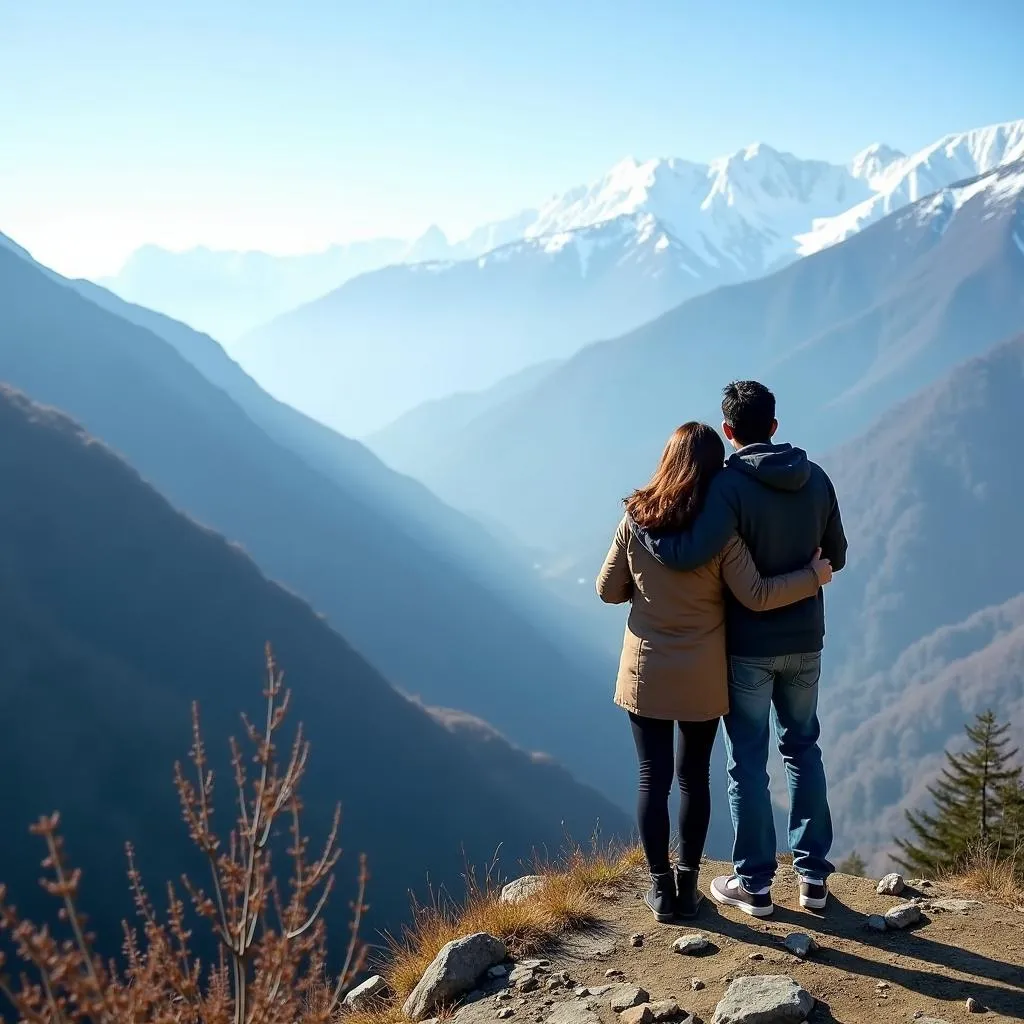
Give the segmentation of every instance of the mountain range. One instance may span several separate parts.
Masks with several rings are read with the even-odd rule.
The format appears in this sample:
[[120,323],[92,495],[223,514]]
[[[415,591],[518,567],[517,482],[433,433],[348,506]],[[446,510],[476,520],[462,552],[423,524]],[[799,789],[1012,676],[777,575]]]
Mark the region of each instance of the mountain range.
[[392,266],[348,281],[334,292],[283,315],[238,340],[234,351],[246,369],[274,395],[348,434],[371,435],[419,403],[456,391],[481,390],[532,363],[568,357],[592,340],[612,338],[649,321],[687,299],[722,286],[758,277],[840,240],[924,194],[1024,156],[1024,120],[950,136],[908,157],[882,146],[869,147],[844,166],[802,159],[760,143],[705,165],[676,159],[621,162],[593,185],[577,188],[542,205],[518,239],[474,258]]
[[[181,514],[110,450],[63,415],[0,387],[0,467],[7,497],[0,504],[0,709],[8,729],[0,753],[0,770],[10,782],[0,795],[4,840],[3,876],[23,913],[41,915],[50,909],[36,884],[40,854],[26,830],[29,823],[59,807],[70,857],[84,872],[82,902],[106,949],[118,947],[120,920],[133,918],[122,846],[131,841],[151,891],[197,865],[177,804],[171,766],[190,749],[189,708],[197,700],[218,785],[230,789],[227,738],[241,733],[240,713],[258,710],[264,683],[263,645],[271,639],[293,693],[290,729],[301,721],[313,749],[302,792],[306,825],[316,843],[326,834],[335,801],[343,802],[345,849],[331,923],[342,935],[360,850],[367,853],[374,879],[368,937],[407,918],[409,892],[444,887],[459,893],[464,863],[490,863],[497,849],[509,874],[534,853],[560,848],[567,833],[586,841],[598,823],[609,835],[629,830],[623,813],[554,764],[513,747],[492,729],[484,742],[466,721],[453,723],[399,694],[305,602],[267,579],[240,548]],[[231,793],[219,790],[222,827],[229,827]]]
[[[445,402],[423,407],[406,417],[425,438],[407,467],[454,504],[503,526],[510,536],[536,540],[539,521],[549,548],[537,556],[584,600],[619,513],[619,499],[648,476],[667,433],[684,418],[718,420],[717,390],[732,377],[759,377],[778,394],[782,439],[805,445],[833,475],[850,538],[850,562],[827,592],[829,631],[821,715],[840,855],[858,847],[878,872],[888,866],[892,836],[904,831],[903,810],[928,805],[927,785],[942,765],[942,750],[961,742],[963,723],[990,706],[1024,739],[1024,563],[1013,529],[1024,497],[1015,448],[1024,424],[1024,159],[929,194],[844,240],[761,279],[700,296],[623,338],[588,346],[575,356],[477,395],[471,422],[449,422]],[[370,440],[398,466],[401,440],[384,432]]]
[[96,282],[128,301],[173,317],[215,337],[228,347],[241,335],[287,311],[333,290],[351,278],[395,263],[415,263],[437,259],[472,258],[520,236],[532,220],[533,211],[481,227],[462,240],[451,242],[436,224],[411,241],[385,237],[332,245],[320,252],[278,256],[260,251],[215,250],[202,246],[176,252],[154,245],[145,245],[134,251],[116,274]]
[[[591,584],[627,492],[648,476],[666,435],[684,418],[718,419],[718,389],[731,377],[760,377],[778,394],[782,438],[804,445],[833,475],[851,540],[849,565],[828,589],[829,632],[821,713],[841,855],[856,846],[880,869],[905,808],[927,801],[926,782],[973,712],[989,706],[1024,728],[1024,561],[1012,541],[1022,477],[1015,469],[1024,369],[1024,121],[947,138],[911,156],[875,145],[841,168],[756,146],[706,166],[677,161],[623,162],[604,179],[452,243],[433,228],[399,255],[417,261],[365,273],[238,343],[268,359],[258,384],[208,335],[87,281],[64,280],[0,234],[0,464],[8,485],[0,513],[5,684],[0,693],[7,720],[30,723],[5,752],[9,774],[37,755],[36,787],[4,795],[0,822],[20,824],[52,806],[66,805],[72,841],[106,891],[121,874],[116,859],[98,866],[100,832],[151,840],[149,868],[161,879],[177,872],[173,810],[155,825],[132,808],[152,798],[181,744],[191,696],[209,708],[211,735],[223,735],[258,684],[262,643],[271,640],[316,728],[314,758],[329,750],[307,803],[318,821],[335,795],[354,807],[353,843],[369,847],[388,886],[377,909],[392,922],[426,862],[434,878],[454,879],[450,849],[462,841],[477,861],[501,841],[518,858],[567,830],[622,833],[634,779],[628,733],[609,699],[622,610],[597,607]],[[405,861],[401,824],[380,813],[409,774],[425,856]],[[363,444],[332,429],[340,402],[356,422],[378,425]],[[718,784],[709,852],[724,854],[727,830]],[[82,782],[69,806],[62,797],[69,774]],[[246,280],[275,279],[273,259]],[[365,788],[353,784],[366,764],[376,776]],[[19,847],[18,881],[34,878]],[[302,287],[323,284],[308,267]]]

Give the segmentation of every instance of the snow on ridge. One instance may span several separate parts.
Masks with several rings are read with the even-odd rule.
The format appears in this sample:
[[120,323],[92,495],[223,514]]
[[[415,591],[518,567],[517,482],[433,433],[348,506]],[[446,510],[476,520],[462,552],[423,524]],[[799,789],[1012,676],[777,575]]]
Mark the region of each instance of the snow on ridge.
[[994,170],[1024,157],[1024,119],[945,136],[916,153],[892,161],[876,178],[878,191],[868,199],[835,216],[815,218],[810,230],[796,236],[798,255],[808,255],[840,242],[894,211],[963,180]]
[[[623,158],[598,179],[551,198],[539,207],[477,229],[469,238],[450,246],[451,259],[475,259],[479,267],[535,252],[553,254],[574,246],[584,277],[591,271],[595,253],[613,245],[621,249],[618,259],[676,259],[694,276],[752,277],[769,271],[782,261],[814,253],[842,241],[890,213],[960,182],[1024,157],[1024,119],[947,135],[909,156],[881,142],[857,152],[847,165],[804,159],[759,141],[705,163],[675,158]],[[936,209],[960,201],[953,197],[937,201]],[[436,261],[431,271],[445,265]]]

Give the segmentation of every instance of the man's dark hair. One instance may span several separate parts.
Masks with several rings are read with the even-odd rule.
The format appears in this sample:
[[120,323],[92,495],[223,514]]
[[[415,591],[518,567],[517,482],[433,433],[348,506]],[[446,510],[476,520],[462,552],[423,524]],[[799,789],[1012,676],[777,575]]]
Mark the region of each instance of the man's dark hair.
[[745,444],[770,442],[776,409],[775,395],[766,387],[757,381],[733,381],[723,389],[722,410],[724,421],[729,425],[738,441]]

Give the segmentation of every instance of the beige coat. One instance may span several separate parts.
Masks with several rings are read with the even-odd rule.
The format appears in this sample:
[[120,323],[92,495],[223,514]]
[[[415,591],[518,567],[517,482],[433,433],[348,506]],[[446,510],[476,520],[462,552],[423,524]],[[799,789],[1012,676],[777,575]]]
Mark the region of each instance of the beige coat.
[[661,566],[634,537],[626,518],[620,524],[597,581],[597,592],[605,603],[632,603],[626,627],[614,701],[628,711],[645,717],[683,721],[707,721],[728,712],[724,590],[726,586],[746,607],[765,612],[815,595],[820,587],[815,571],[809,568],[770,578],[761,577],[745,544],[735,536],[714,559],[694,571],[681,572]]

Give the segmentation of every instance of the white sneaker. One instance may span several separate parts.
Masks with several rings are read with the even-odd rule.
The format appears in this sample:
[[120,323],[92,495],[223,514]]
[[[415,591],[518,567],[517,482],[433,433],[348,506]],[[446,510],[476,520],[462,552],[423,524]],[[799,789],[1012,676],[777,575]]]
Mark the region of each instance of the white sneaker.
[[712,897],[720,904],[736,907],[748,915],[760,918],[770,916],[774,910],[770,887],[753,893],[746,890],[736,875],[715,877],[710,887]]

